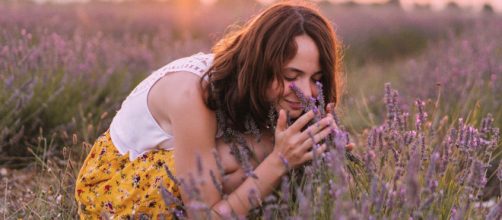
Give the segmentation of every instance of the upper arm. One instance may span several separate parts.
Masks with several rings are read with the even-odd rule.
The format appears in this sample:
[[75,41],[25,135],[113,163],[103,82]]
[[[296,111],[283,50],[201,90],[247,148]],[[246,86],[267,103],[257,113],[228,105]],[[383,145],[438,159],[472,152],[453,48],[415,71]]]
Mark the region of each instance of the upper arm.
[[[182,77],[197,77],[193,80],[182,80],[176,85],[176,89],[168,89],[176,91],[169,91],[169,97],[166,97],[167,107],[164,111],[170,120],[174,138],[174,153],[175,175],[179,178],[183,178],[187,184],[190,175],[197,180],[204,181],[203,185],[198,184],[203,202],[209,205],[214,204],[222,198],[214,185],[209,174],[211,169],[220,181],[222,177],[218,175],[216,163],[213,157],[213,149],[215,148],[216,122],[215,113],[206,107],[204,103],[199,81],[200,78],[191,74],[186,74]],[[182,193],[182,198],[186,205],[189,200],[187,192],[183,192],[183,187],[179,187]],[[197,156],[200,156],[201,162],[203,169],[203,174],[199,173],[197,166]]]

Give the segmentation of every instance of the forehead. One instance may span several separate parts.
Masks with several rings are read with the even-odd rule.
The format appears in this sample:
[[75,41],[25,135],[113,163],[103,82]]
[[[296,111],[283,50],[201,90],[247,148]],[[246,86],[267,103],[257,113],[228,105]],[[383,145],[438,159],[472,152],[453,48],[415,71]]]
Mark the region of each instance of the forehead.
[[315,73],[320,71],[320,65],[319,52],[317,47],[315,43],[312,38],[307,35],[301,35],[294,38],[295,43],[297,48],[296,53],[294,56],[285,66],[286,69],[291,68],[297,69],[303,72],[308,73]]

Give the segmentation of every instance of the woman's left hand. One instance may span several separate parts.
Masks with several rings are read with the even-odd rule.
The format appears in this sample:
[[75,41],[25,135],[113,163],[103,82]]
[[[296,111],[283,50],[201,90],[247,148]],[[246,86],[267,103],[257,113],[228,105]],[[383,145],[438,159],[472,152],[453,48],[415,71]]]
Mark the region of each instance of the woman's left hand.
[[[333,103],[328,103],[326,106],[326,110],[327,114],[331,114],[334,110],[335,104]],[[352,151],[355,145],[354,143],[350,143],[345,146],[347,152],[348,151]],[[338,124],[335,124],[335,126],[338,130]]]

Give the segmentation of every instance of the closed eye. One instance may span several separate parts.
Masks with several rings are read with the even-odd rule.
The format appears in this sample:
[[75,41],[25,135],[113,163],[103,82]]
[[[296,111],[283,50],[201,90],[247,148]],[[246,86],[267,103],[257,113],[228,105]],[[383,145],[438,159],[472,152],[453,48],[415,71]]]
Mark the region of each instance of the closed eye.
[[[298,77],[305,74],[302,70],[295,68],[291,67],[287,67],[285,70],[285,72],[283,75],[284,80],[291,82],[297,80]],[[311,81],[316,82],[321,80],[323,76],[322,71],[318,71],[311,77]]]
[[318,73],[314,75],[311,80],[315,82],[317,82],[321,81],[322,77],[323,77],[322,74],[323,73]]
[[289,82],[295,81],[297,78],[298,77],[288,77],[284,76],[284,79]]

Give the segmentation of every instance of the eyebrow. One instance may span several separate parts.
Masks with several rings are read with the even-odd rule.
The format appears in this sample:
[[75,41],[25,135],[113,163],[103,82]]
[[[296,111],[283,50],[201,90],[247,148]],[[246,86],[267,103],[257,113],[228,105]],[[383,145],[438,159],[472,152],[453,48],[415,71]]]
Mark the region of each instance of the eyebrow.
[[[297,73],[301,74],[305,74],[305,72],[299,69],[292,67],[287,67],[284,69],[290,70]],[[322,72],[322,70],[320,70],[316,72],[312,75],[314,75],[321,74]]]

